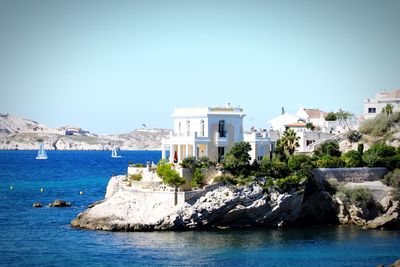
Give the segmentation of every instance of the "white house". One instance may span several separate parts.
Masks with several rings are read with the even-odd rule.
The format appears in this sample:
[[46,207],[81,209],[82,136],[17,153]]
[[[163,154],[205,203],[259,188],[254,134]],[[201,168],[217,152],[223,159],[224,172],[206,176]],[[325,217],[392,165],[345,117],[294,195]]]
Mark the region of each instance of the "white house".
[[374,118],[376,115],[382,112],[383,108],[385,108],[387,104],[391,104],[393,107],[393,112],[395,112],[400,111],[400,89],[399,89],[389,92],[381,92],[377,94],[376,93],[375,99],[368,99],[364,101],[364,108],[363,115],[364,119]]
[[272,151],[273,153],[275,147],[276,139],[272,139],[270,134],[266,131],[263,131],[259,132],[253,131],[254,132],[244,133],[244,141],[250,143],[252,149],[249,153],[251,157],[252,161],[255,160],[259,161],[265,156],[272,158]]
[[[312,152],[314,147],[313,144],[331,138],[342,129],[337,121],[333,122],[329,122],[325,120],[326,112],[322,111],[317,108],[312,109],[308,108],[300,107],[296,114],[294,115],[286,113],[279,116],[269,121],[271,125],[270,137],[277,133],[280,138],[287,129],[293,129],[298,137],[300,137],[299,142],[298,152]],[[309,129],[306,127],[306,123],[311,123],[316,129]]]
[[[166,150],[170,151],[169,162],[178,162],[187,157],[192,156],[197,158],[205,156],[214,161],[221,161],[225,153],[236,143],[244,140],[243,123],[243,119],[246,115],[240,107],[232,107],[228,104],[227,106],[215,107],[189,108],[175,108],[172,115],[174,123],[174,128],[168,139],[162,140],[162,158],[166,160]],[[268,152],[271,148],[268,143],[270,138],[259,136],[256,138],[248,137],[248,141],[252,141],[256,151],[254,158],[260,157],[262,151]]]

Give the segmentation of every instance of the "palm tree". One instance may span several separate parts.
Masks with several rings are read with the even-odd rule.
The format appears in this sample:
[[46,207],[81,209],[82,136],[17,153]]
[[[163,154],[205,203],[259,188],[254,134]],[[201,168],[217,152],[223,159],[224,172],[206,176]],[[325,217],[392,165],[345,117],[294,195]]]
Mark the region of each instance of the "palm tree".
[[299,142],[300,137],[297,136],[293,129],[287,129],[284,133],[281,139],[281,144],[285,150],[287,150],[290,155],[293,155],[294,152],[297,147],[299,147]]
[[393,113],[393,107],[394,109],[393,105],[388,103],[383,109],[383,112],[387,114],[385,115],[389,115]]

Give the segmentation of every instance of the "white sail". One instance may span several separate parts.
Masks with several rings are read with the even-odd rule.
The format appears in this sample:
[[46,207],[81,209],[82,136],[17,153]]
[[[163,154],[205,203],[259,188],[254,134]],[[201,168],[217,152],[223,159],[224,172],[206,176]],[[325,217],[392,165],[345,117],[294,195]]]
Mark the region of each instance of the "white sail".
[[46,151],[44,150],[44,146],[43,142],[41,142],[38,152],[36,159],[46,159],[48,158],[47,155]]
[[114,158],[120,158],[121,156],[117,154],[117,151],[115,147],[113,147],[112,151],[112,155],[110,155]]

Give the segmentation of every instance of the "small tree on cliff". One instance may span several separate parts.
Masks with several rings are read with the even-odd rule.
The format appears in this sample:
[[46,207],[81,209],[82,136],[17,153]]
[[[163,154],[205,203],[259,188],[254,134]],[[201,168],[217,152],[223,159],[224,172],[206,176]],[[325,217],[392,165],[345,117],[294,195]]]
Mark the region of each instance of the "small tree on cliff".
[[250,143],[242,141],[237,143],[226,153],[226,154],[223,161],[224,167],[225,169],[229,171],[234,175],[243,175],[245,176],[249,174],[250,168],[250,161],[251,157],[250,157],[249,153],[252,149]]
[[177,205],[177,197],[178,187],[184,183],[185,183],[185,180],[181,177],[180,177],[178,173],[171,169],[172,164],[168,164],[161,162],[158,166],[157,171],[157,175],[163,179],[163,182],[175,188],[175,197],[174,204]]

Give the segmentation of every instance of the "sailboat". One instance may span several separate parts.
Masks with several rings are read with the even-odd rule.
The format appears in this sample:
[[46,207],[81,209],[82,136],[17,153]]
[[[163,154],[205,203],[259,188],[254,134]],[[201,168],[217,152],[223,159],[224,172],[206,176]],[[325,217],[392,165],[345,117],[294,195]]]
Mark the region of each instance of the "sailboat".
[[41,142],[36,159],[41,160],[43,160],[48,159],[46,151],[44,149],[44,144],[45,143]]
[[114,158],[121,158],[121,155],[118,155],[117,151],[115,147],[113,147],[112,152],[112,153],[111,157]]

